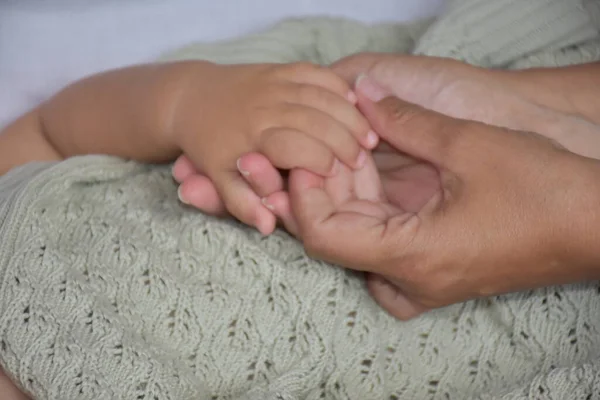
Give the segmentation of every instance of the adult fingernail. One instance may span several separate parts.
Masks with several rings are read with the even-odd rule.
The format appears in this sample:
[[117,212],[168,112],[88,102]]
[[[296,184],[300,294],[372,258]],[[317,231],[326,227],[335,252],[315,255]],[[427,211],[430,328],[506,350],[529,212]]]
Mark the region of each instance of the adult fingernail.
[[182,193],[182,186],[180,185],[177,190],[177,194],[180,202],[186,205],[189,205],[189,201],[187,201],[184,197]]
[[377,102],[386,97],[387,95],[386,91],[374,81],[365,74],[361,74],[357,79],[355,83],[355,87],[356,91],[360,92],[372,101]]
[[262,204],[268,209],[274,212],[275,208],[272,204],[269,203],[267,198],[262,198],[261,201]]
[[372,130],[368,132],[366,139],[366,146],[370,149],[374,148],[378,144],[379,138],[379,136]]
[[356,163],[356,168],[359,169],[363,168],[365,164],[367,159],[367,155],[365,151],[363,150],[362,149],[358,156]]
[[241,158],[238,158],[236,162],[236,166],[238,170],[242,175],[246,177],[250,175],[250,172],[246,170],[241,167]]

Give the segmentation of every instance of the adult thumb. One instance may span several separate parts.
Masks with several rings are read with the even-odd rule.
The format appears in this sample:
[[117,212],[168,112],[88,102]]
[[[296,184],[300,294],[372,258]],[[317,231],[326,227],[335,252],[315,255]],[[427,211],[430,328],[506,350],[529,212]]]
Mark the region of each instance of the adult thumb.
[[465,136],[470,130],[466,129],[467,121],[455,119],[408,102],[389,94],[370,78],[362,75],[357,81],[355,87],[359,100],[359,108],[368,120],[373,128],[385,141],[398,150],[413,157],[426,161],[441,167],[450,168],[455,160],[449,156],[456,154],[455,150],[456,146],[463,142]]
[[382,276],[371,273],[367,275],[367,286],[370,294],[377,303],[392,316],[401,320],[409,320],[421,314],[428,309],[414,302],[404,294],[401,288]]
[[330,67],[336,74],[345,80],[350,84],[354,83],[359,76],[371,70],[384,56],[379,53],[361,53],[346,57],[333,63]]

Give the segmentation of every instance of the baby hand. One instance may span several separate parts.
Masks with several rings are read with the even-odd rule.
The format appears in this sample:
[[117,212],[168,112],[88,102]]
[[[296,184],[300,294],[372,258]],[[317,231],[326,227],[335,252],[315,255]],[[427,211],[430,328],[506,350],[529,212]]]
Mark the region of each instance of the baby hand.
[[[222,200],[228,212],[243,222],[256,227],[265,234],[274,230],[275,219],[239,172],[248,173],[237,162],[244,153],[261,152],[273,167],[281,169],[304,168],[321,175],[335,174],[337,159],[353,168],[360,168],[367,158],[363,148],[373,148],[377,143],[377,135],[371,132],[368,123],[355,106],[356,99],[346,82],[328,69],[310,64],[299,63],[282,65],[265,64],[255,65],[221,66],[210,64],[200,64],[197,74],[191,76],[177,103],[170,128],[181,148],[194,166],[206,176],[207,182],[212,182],[218,199]],[[281,176],[275,176],[274,181],[281,183]]]

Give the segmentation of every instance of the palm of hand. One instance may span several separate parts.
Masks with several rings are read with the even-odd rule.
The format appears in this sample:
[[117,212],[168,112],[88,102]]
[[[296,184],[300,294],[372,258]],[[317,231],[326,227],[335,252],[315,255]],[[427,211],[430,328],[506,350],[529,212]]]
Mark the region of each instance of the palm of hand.
[[437,169],[430,164],[416,160],[397,151],[383,143],[373,154],[376,171],[380,177],[383,191],[386,199],[396,207],[410,213],[417,213],[437,193],[441,192],[441,183]]
[[[356,227],[356,218],[362,219],[360,225],[383,226],[392,218],[408,218],[419,211],[441,188],[438,172],[434,167],[426,163],[415,160],[396,151],[383,144],[373,154],[362,169],[354,171],[342,165],[336,175],[324,178],[311,174],[313,179],[319,180],[325,194],[330,198],[332,208],[330,217],[331,229],[334,231],[346,227]],[[293,215],[289,212],[281,216],[291,233],[298,234],[295,223],[289,223]],[[292,171],[290,185],[295,185],[294,178],[297,171]]]

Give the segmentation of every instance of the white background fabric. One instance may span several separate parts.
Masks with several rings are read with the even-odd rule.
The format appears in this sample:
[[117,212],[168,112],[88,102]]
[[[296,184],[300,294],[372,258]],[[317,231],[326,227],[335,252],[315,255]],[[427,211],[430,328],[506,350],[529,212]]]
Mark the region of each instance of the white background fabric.
[[12,119],[36,104],[69,82],[98,71],[153,59],[163,52],[194,41],[211,41],[234,37],[265,27],[287,17],[314,15],[326,15],[346,17],[366,22],[393,21],[405,21],[436,14],[445,0],[183,0],[55,0],[51,1],[31,0],[0,0],[0,129]]

